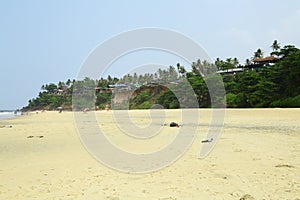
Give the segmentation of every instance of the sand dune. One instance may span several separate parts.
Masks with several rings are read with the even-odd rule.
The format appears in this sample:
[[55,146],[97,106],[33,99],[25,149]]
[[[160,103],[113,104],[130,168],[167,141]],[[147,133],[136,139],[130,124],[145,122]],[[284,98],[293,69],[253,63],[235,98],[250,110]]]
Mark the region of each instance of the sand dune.
[[[155,200],[198,199],[300,199],[300,109],[227,109],[224,127],[221,137],[212,152],[204,159],[198,159],[203,139],[209,127],[211,113],[209,109],[202,109],[200,113],[200,118],[182,125],[185,126],[198,126],[197,135],[192,145],[184,155],[174,163],[167,167],[154,172],[141,174],[131,174],[111,169],[94,159],[81,144],[74,121],[73,112],[48,112],[24,116],[8,120],[1,120],[0,125],[6,125],[0,131],[0,199],[107,199],[112,200],[151,199]],[[113,118],[113,112],[101,111],[96,112],[98,124],[112,143],[129,152],[152,152],[164,147],[168,143],[173,141],[180,128],[171,128],[150,119],[149,111],[129,111],[133,122],[142,128],[153,122],[152,126],[157,126],[158,134],[147,140],[136,140],[123,134]],[[175,121],[180,122],[180,110],[166,110],[165,122]],[[84,117],[89,114],[80,113]]]

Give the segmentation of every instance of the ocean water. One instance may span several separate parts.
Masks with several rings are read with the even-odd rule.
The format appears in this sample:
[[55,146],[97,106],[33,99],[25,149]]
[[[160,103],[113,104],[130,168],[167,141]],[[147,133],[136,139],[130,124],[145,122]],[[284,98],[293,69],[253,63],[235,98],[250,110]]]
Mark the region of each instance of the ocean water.
[[14,115],[14,111],[8,110],[0,110],[0,120],[12,118],[18,115],[19,115],[19,113],[15,114]]

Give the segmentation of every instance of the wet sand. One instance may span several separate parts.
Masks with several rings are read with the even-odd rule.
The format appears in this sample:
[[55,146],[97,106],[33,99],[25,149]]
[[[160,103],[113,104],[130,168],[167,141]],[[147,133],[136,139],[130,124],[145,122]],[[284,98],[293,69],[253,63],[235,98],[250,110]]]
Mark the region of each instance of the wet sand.
[[[46,112],[37,114],[33,113],[13,119],[0,121],[0,141],[0,199],[107,199],[111,200],[136,199],[170,200],[179,199],[287,199],[295,200],[300,198],[300,109],[227,109],[224,127],[221,137],[212,152],[204,159],[198,159],[202,143],[209,126],[211,113],[209,109],[202,109],[200,113],[199,125],[195,139],[189,149],[179,160],[167,167],[154,172],[141,174],[131,174],[111,169],[100,163],[91,156],[81,144],[74,121],[73,112]],[[96,115],[99,120],[99,125],[107,135],[110,140],[118,146],[129,151],[138,152],[151,152],[163,147],[167,143],[172,141],[180,128],[172,128],[158,124],[160,133],[149,140],[135,140],[129,137],[125,137],[113,120],[112,111],[97,111]],[[135,122],[141,126],[151,122],[148,111],[143,110],[129,111],[135,118]],[[167,117],[166,122],[175,121],[180,122],[179,115],[181,110],[166,110]],[[84,116],[89,114],[80,113]]]

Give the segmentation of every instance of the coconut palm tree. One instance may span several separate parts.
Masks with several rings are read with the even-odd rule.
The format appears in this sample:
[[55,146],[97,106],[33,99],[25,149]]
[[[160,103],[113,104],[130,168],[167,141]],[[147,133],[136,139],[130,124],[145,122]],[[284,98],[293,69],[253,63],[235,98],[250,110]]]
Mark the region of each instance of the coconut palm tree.
[[238,67],[239,63],[238,59],[236,57],[232,60],[232,64],[236,67]]
[[71,80],[69,78],[66,83],[67,86],[70,86],[71,84]]
[[263,52],[259,47],[259,50],[258,48],[256,52],[254,52],[254,59],[257,58],[262,58],[263,56]]
[[273,44],[271,45],[271,49],[272,48],[274,52],[276,52],[280,49],[280,45],[277,40],[274,40]]
[[181,66],[180,63],[177,63],[176,67],[177,65],[177,69],[180,75],[181,74],[183,76],[185,76],[186,72],[187,72],[184,67],[185,66]]
[[220,58],[217,58],[215,62],[215,66],[219,69],[217,70],[221,70],[221,62]]
[[247,66],[251,64],[251,63],[250,59],[246,59],[246,64]]

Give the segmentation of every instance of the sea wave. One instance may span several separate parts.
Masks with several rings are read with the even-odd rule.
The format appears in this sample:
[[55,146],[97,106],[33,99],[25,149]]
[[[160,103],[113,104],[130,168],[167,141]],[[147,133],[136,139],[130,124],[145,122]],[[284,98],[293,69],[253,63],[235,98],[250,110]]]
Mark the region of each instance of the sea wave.
[[15,117],[15,115],[13,111],[0,111],[0,119],[6,119]]

